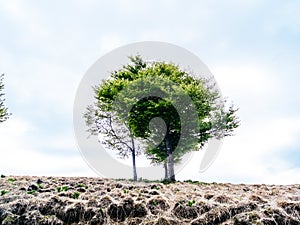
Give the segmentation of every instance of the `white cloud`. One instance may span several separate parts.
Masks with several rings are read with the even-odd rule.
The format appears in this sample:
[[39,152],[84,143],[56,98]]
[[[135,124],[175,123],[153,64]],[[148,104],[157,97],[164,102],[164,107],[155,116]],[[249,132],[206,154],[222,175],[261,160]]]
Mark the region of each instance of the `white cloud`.
[[[96,174],[92,172],[85,163],[79,152],[70,140],[64,140],[54,137],[50,137],[46,140],[35,139],[35,143],[29,142],[33,140],[32,133],[38,128],[20,118],[13,117],[0,125],[0,140],[1,146],[0,169],[0,173],[4,174],[19,175],[47,175],[60,176],[64,175],[69,176],[77,176],[81,175],[92,176]],[[60,148],[72,146],[73,154],[69,155],[53,154],[44,152],[43,149],[37,149],[37,146],[48,146],[55,148]],[[65,143],[60,143],[61,140]],[[56,143],[53,145],[50,143]],[[54,146],[58,144],[60,146]]]

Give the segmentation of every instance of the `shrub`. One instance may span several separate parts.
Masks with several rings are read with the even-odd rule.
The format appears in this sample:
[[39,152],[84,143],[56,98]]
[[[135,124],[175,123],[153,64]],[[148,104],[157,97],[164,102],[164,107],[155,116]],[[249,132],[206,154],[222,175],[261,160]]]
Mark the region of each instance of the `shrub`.
[[192,207],[195,202],[195,200],[191,200],[193,201],[188,201],[187,203],[187,207],[188,206]]
[[68,191],[69,189],[69,187],[67,186],[62,186],[62,190],[64,191]]
[[8,193],[8,191],[6,190],[1,190],[1,194],[0,195],[2,196]]
[[62,190],[62,189],[59,185],[57,188],[56,186],[56,191],[59,192],[63,191]]
[[79,192],[74,192],[72,196],[74,199],[78,199],[80,194]]
[[15,181],[15,179],[13,178],[8,178],[8,182],[12,183],[12,185]]

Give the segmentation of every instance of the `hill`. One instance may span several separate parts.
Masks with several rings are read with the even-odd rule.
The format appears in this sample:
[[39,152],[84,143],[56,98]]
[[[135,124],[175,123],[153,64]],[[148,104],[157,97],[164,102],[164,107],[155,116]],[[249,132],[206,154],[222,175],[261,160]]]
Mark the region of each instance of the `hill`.
[[136,182],[124,180],[77,177],[51,177],[5,176],[0,177],[0,224],[82,224],[128,224],[163,225],[180,224],[203,225],[208,224],[233,225],[264,224],[268,225],[285,224],[300,225],[300,185],[254,185],[219,183],[205,183],[189,181],[166,184],[146,181]]

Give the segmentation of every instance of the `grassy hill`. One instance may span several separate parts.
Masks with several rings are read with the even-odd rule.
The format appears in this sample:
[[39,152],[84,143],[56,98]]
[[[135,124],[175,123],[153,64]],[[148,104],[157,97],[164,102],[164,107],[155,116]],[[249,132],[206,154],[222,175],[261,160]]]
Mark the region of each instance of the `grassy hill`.
[[40,177],[18,176],[0,176],[0,224],[113,224],[138,224],[153,225],[190,224],[194,225],[217,224],[227,225],[232,224],[238,225],[263,224],[269,225],[284,224],[300,225],[300,185],[241,185],[214,183],[206,183],[187,181],[166,184],[159,182],[119,180],[81,177]]

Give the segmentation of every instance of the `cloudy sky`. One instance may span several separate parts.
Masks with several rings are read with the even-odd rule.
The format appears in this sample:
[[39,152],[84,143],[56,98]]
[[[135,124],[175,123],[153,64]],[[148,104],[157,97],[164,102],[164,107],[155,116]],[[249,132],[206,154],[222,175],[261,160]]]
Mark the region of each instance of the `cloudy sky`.
[[6,104],[13,114],[9,120],[0,125],[0,173],[18,175],[93,176],[98,176],[85,162],[79,151],[73,134],[72,113],[75,94],[80,81],[89,67],[101,56],[117,47],[139,41],[163,41],[178,45],[189,50],[198,56],[210,69],[218,83],[224,96],[238,106],[241,125],[234,136],[225,139],[220,154],[212,166],[205,173],[199,173],[199,161],[203,152],[198,153],[184,170],[177,175],[179,179],[191,179],[212,182],[255,183],[275,183],[279,184],[300,183],[300,97],[298,93],[300,86],[300,1],[264,1],[252,0],[241,1],[235,0],[221,1],[174,1],[170,0],[152,1],[115,0],[111,1],[81,0],[71,1],[0,1],[0,73],[5,73],[5,82]]

